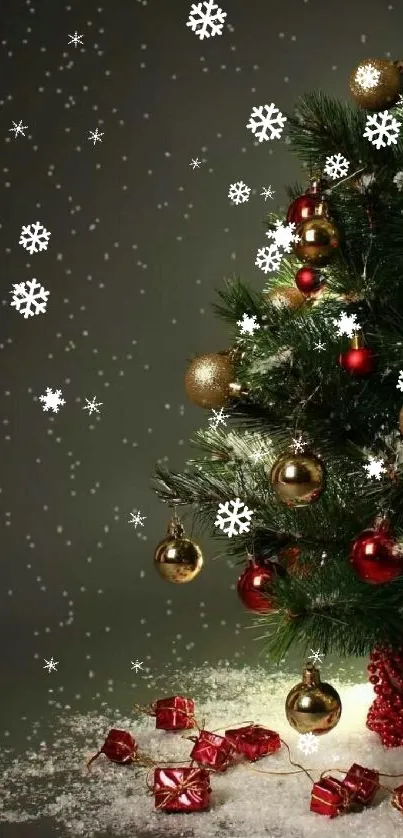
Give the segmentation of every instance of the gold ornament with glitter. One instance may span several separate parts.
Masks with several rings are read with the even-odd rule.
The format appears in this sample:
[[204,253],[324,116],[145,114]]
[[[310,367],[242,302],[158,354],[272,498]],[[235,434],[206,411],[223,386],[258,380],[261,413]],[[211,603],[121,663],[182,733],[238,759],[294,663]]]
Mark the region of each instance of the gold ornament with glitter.
[[315,735],[322,735],[333,729],[337,724],[341,716],[342,706],[340,696],[332,685],[321,681],[319,669],[311,663],[307,663],[302,674],[302,682],[293,687],[287,696],[285,704],[285,712],[290,725],[301,734],[311,733]]
[[388,109],[394,106],[398,100],[401,89],[401,74],[400,70],[401,62],[393,62],[389,60],[368,58],[360,62],[350,75],[349,83],[350,91],[357,105],[363,108],[374,111]]

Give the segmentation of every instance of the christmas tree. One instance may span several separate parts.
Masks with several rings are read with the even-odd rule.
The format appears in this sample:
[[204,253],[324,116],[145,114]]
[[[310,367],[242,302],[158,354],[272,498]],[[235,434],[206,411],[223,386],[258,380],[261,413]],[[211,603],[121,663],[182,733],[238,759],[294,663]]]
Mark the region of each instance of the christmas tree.
[[[271,213],[264,220],[263,243],[254,263],[266,273],[267,284],[257,293],[238,277],[226,281],[213,308],[229,327],[222,343],[231,349],[193,358],[186,373],[185,389],[192,402],[212,410],[208,425],[197,431],[192,441],[199,453],[180,473],[159,464],[154,477],[157,495],[172,508],[190,507],[200,528],[225,541],[226,551],[245,565],[238,590],[266,641],[264,648],[277,661],[296,643],[345,656],[364,655],[387,644],[397,655],[402,638],[403,592],[403,492],[402,488],[403,376],[403,134],[399,130],[403,120],[399,64],[369,59],[351,73],[350,89],[355,101],[340,102],[319,91],[301,97],[284,125],[291,151],[295,152],[306,172],[315,173],[310,184],[287,187],[290,204],[287,214]],[[389,659],[391,680],[401,677],[399,668]],[[376,684],[379,680],[376,662],[371,670]],[[194,559],[195,573],[200,567],[200,555]]]

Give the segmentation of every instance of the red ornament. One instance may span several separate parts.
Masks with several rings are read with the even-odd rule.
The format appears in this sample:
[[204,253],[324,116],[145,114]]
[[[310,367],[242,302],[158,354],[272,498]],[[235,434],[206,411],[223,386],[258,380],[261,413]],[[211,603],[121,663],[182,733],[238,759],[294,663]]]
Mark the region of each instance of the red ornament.
[[281,746],[280,735],[276,732],[257,725],[251,725],[249,726],[225,731],[225,736],[232,744],[238,753],[244,755],[248,760],[254,761],[261,757],[279,750]]
[[398,577],[403,572],[403,563],[395,541],[390,533],[390,525],[388,521],[382,521],[374,528],[367,528],[353,540],[350,552],[350,562],[360,579],[371,584],[384,584]]
[[203,766],[219,771],[225,771],[230,763],[230,761],[235,749],[228,739],[202,729],[198,738],[189,737],[195,742],[189,758]]
[[129,732],[117,729],[111,729],[102,747],[87,763],[87,767],[103,753],[110,760],[117,763],[125,765],[130,764],[134,759],[137,747],[135,740]]
[[371,349],[365,346],[363,342],[363,337],[361,333],[358,333],[353,336],[350,348],[339,356],[339,364],[344,370],[356,376],[365,376],[370,374],[374,371],[376,362],[374,354]]
[[250,558],[248,565],[238,579],[237,588],[239,596],[247,609],[260,613],[267,613],[276,610],[276,605],[270,591],[270,587],[278,572],[278,566],[276,563],[267,561],[263,567],[256,563],[254,558]]
[[297,287],[303,294],[310,294],[318,290],[324,283],[324,277],[318,269],[308,266],[303,266],[296,272],[295,281]]
[[314,217],[316,204],[321,200],[321,193],[328,183],[323,179],[313,179],[310,185],[304,194],[298,197],[293,201],[288,209],[286,218],[287,224],[294,223],[298,225]]
[[209,782],[209,771],[202,768],[185,766],[187,767],[163,768],[154,768],[154,783],[153,790],[155,797],[155,808],[169,812],[198,811],[208,809],[211,790]]

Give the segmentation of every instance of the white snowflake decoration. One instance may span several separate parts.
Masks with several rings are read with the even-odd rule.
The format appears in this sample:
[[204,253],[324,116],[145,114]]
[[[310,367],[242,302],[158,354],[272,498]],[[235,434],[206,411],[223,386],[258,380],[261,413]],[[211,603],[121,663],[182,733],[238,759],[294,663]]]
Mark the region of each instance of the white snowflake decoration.
[[265,273],[272,272],[278,270],[281,260],[281,255],[275,244],[269,245],[271,246],[260,248],[257,253],[255,264],[257,266]]
[[249,120],[246,127],[250,129],[260,142],[267,140],[280,139],[280,137],[287,119],[273,103],[268,105],[253,107]]
[[384,466],[384,461],[375,457],[370,455],[369,458],[369,463],[365,464],[364,468],[367,472],[367,477],[372,477],[378,480],[380,479],[382,473],[386,473],[386,469]]
[[403,391],[403,371],[399,371],[399,377],[398,382],[396,386],[402,393]]
[[134,524],[136,530],[137,526],[144,526],[144,521],[146,520],[146,516],[143,516],[137,511],[135,512],[130,513],[130,517],[128,523],[130,523]]
[[208,2],[201,2],[192,5],[186,25],[198,36],[200,40],[222,34],[224,24],[227,13],[222,10],[213,0],[208,0]]
[[39,401],[43,402],[43,410],[46,412],[51,410],[55,413],[59,412],[59,407],[65,404],[65,400],[61,397],[62,393],[61,390],[56,390],[54,393],[51,388],[46,388],[46,394],[39,397]]
[[197,158],[192,159],[190,164],[189,164],[193,169],[193,170],[200,167],[201,163],[201,161]]
[[295,223],[284,224],[280,221],[276,219],[275,223],[276,229],[266,232],[266,236],[274,240],[274,243],[277,249],[282,248],[286,253],[290,253],[293,243],[299,240],[299,236],[295,233],[296,227]]
[[292,445],[293,451],[295,454],[299,453],[303,453],[305,446],[306,448],[307,442],[303,441],[301,432],[299,433],[297,437],[292,439]]
[[19,242],[26,250],[32,254],[47,249],[51,233],[44,228],[45,227],[38,222],[34,223],[35,224],[23,226],[20,237]]
[[143,662],[139,662],[137,658],[135,662],[131,661],[131,669],[136,671],[136,672],[143,668]]
[[353,80],[365,91],[369,90],[377,86],[380,76],[380,71],[372,64],[369,62],[365,64],[361,64],[357,69]]
[[230,185],[228,196],[234,204],[238,204],[246,202],[249,200],[251,189],[241,181],[239,181]]
[[316,752],[319,744],[318,739],[313,733],[310,732],[305,734],[300,734],[298,740],[298,748],[306,755],[312,754]]
[[94,147],[96,143],[97,142],[102,142],[102,137],[104,136],[104,132],[99,132],[97,127],[94,132],[90,131],[88,139],[93,142]]
[[354,332],[358,330],[359,326],[356,321],[356,315],[354,314],[349,315],[344,312],[342,312],[339,319],[334,319],[333,322],[337,329],[339,336],[346,335],[351,338]]
[[393,180],[399,192],[403,190],[403,170],[401,170],[394,176]]
[[48,670],[49,675],[52,670],[57,671],[57,666],[59,662],[58,661],[54,661],[53,656],[52,656],[50,660],[44,659],[45,661],[45,665],[43,668]]
[[220,503],[217,513],[217,517],[214,524],[230,538],[234,535],[242,534],[249,531],[251,523],[251,517],[254,513],[238,497],[234,500],[228,501],[223,504]]
[[255,315],[251,316],[244,314],[241,321],[237,321],[237,324],[240,328],[242,334],[244,335],[248,334],[253,335],[254,331],[259,329],[260,325],[257,322],[257,318]]
[[320,340],[314,344],[314,348],[318,350],[319,351],[324,351],[325,349],[325,344]]
[[29,127],[27,126],[22,125],[22,119],[17,125],[17,123],[13,121],[13,127],[8,130],[14,133],[15,139],[19,133],[20,134],[25,137],[25,130]]
[[363,137],[368,139],[377,149],[397,143],[397,139],[401,123],[392,116],[388,110],[367,116],[366,126]]
[[96,397],[93,397],[92,400],[85,398],[86,404],[82,409],[84,410],[88,410],[89,415],[90,415],[94,412],[98,413],[100,412],[98,408],[104,403],[98,403],[95,401]]
[[313,653],[307,657],[309,658],[307,659],[312,660],[312,661],[314,665],[318,663],[322,665],[322,659],[323,655],[318,648],[317,652],[312,649],[309,650]]
[[74,45],[76,48],[78,45],[83,46],[83,44],[82,40],[84,36],[78,34],[76,30],[74,34],[74,35],[69,34],[68,36],[71,40],[68,43],[68,45]]
[[326,164],[324,168],[324,173],[326,174],[334,180],[347,175],[348,170],[350,163],[342,154],[338,153],[338,154],[333,155],[326,158]]
[[216,430],[221,423],[224,427],[226,425],[226,421],[229,417],[229,414],[225,414],[223,406],[218,410],[212,409],[213,416],[209,417],[208,421],[213,429]]
[[267,198],[273,198],[275,192],[272,188],[271,186],[267,187],[263,187],[263,191],[260,194],[264,199],[266,203]]
[[27,319],[30,316],[38,315],[41,313],[45,313],[49,292],[45,290],[35,278],[28,281],[13,285],[13,298],[10,304]]

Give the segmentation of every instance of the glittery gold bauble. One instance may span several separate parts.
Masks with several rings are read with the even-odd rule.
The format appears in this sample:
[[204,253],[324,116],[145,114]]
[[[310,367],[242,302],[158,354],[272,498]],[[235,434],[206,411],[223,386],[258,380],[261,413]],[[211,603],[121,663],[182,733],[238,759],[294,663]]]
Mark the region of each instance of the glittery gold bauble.
[[231,394],[231,385],[234,381],[235,373],[233,357],[227,352],[201,354],[191,362],[187,370],[185,378],[185,388],[188,398],[195,404],[204,408],[220,408],[226,404]]
[[197,576],[203,565],[203,556],[200,547],[192,540],[184,537],[184,529],[180,522],[175,518],[169,524],[166,537],[157,546],[154,555],[154,559],[155,565],[159,573],[165,581],[181,584],[192,581]]
[[313,664],[308,663],[302,672],[302,682],[293,687],[286,698],[285,709],[288,722],[300,734],[311,733],[315,735],[322,735],[333,729],[340,719],[342,708],[340,697],[337,692],[331,685],[320,680],[320,672]]
[[326,216],[318,215],[300,225],[297,232],[299,238],[294,245],[294,250],[295,254],[300,260],[313,266],[323,266],[329,263],[338,250],[340,238],[336,227]]
[[403,407],[402,407],[399,412],[398,422],[399,428],[400,433],[403,435]]
[[401,76],[399,71],[398,62],[394,62],[384,59],[370,59],[362,60],[351,73],[349,83],[350,91],[357,105],[370,110],[378,110],[389,109],[398,101],[401,85]]
[[317,500],[324,489],[324,469],[319,459],[311,453],[300,453],[286,452],[277,459],[270,471],[270,481],[277,495],[288,507],[293,508],[305,506]]
[[280,286],[273,289],[269,292],[263,294],[266,300],[272,303],[276,308],[286,308],[297,309],[306,304],[306,300],[305,295],[300,292],[298,288],[290,286]]

